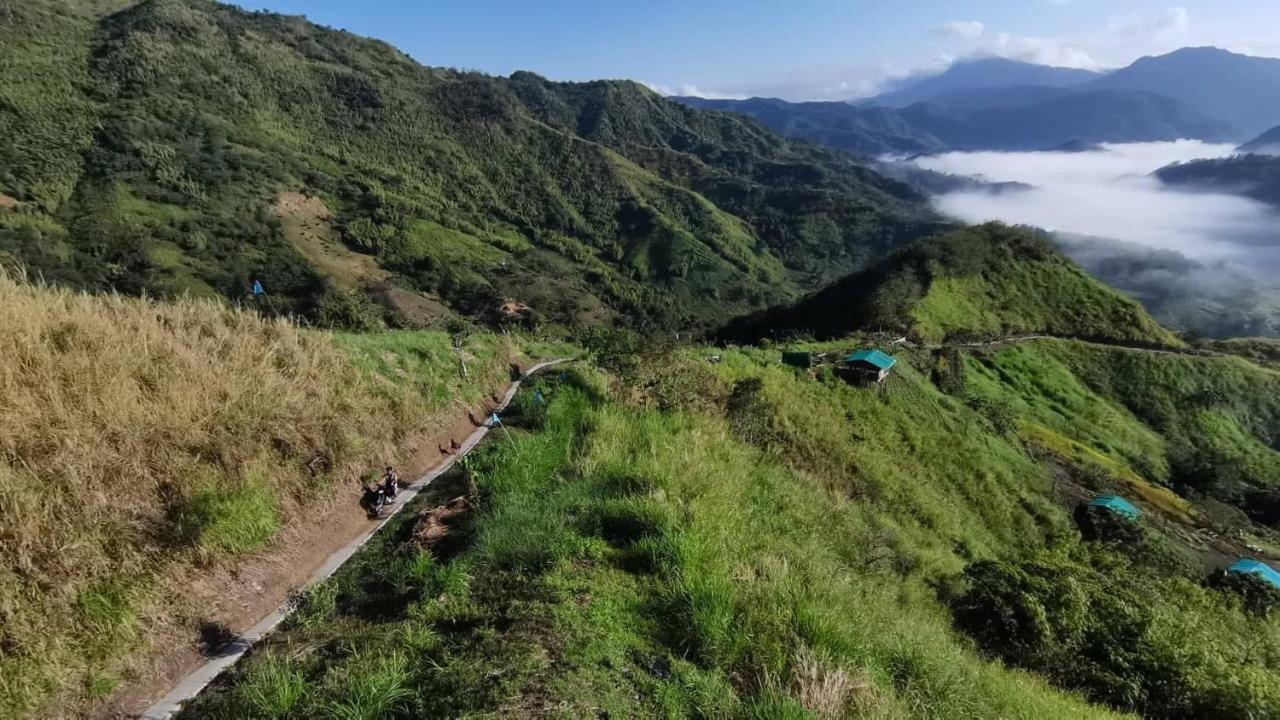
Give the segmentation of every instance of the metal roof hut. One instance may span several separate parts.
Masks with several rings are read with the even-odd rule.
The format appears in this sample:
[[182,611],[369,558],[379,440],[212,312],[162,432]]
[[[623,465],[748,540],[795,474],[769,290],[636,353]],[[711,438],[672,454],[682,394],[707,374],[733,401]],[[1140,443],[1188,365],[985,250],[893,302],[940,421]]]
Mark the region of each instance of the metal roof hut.
[[887,377],[897,361],[894,357],[877,349],[865,349],[854,352],[843,359],[840,365],[840,373],[847,381],[866,382],[881,382]]
[[1138,520],[1141,515],[1141,511],[1131,503],[1120,496],[1111,494],[1112,495],[1100,495],[1091,500],[1088,504],[1093,507],[1103,508],[1129,520]]
[[1240,559],[1227,568],[1226,572],[1251,575],[1267,583],[1280,590],[1280,573],[1263,562],[1253,559]]

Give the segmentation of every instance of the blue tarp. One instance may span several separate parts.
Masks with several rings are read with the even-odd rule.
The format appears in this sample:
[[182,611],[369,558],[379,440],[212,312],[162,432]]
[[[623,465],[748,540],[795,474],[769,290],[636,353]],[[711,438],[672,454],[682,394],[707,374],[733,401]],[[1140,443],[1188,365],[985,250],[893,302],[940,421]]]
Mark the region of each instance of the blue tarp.
[[869,349],[865,350],[860,350],[846,357],[844,363],[863,362],[868,363],[883,371],[891,368],[896,362],[896,358],[877,349]]
[[1089,502],[1090,506],[1105,508],[1117,514],[1132,520],[1138,519],[1141,515],[1141,511],[1131,503],[1120,496],[1114,495],[1099,495]]
[[1251,574],[1279,589],[1280,589],[1280,573],[1264,563],[1260,561],[1252,559],[1240,559],[1227,568],[1227,572],[1231,572]]

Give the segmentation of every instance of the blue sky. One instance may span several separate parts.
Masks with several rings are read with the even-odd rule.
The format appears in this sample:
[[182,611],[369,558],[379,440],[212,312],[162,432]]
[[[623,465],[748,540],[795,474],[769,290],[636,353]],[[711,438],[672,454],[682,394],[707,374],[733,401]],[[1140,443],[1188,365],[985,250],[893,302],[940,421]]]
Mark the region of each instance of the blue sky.
[[504,75],[518,69],[529,69],[554,79],[631,78],[665,91],[714,96],[770,95],[792,99],[842,99],[868,95],[897,76],[944,67],[956,58],[979,54],[1078,67],[1101,68],[1121,66],[1144,54],[1157,54],[1188,45],[1215,45],[1253,54],[1280,56],[1280,0],[1189,0],[1177,3],[1139,0],[900,0],[653,0],[647,1],[583,0],[370,0],[242,0],[240,6],[308,16],[313,21],[386,40],[425,64],[469,68]]

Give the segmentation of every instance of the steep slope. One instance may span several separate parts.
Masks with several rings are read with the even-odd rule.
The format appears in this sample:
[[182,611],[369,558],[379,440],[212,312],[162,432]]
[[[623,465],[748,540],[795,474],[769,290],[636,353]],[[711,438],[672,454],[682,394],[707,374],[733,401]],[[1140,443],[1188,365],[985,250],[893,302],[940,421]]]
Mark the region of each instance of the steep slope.
[[900,82],[897,88],[872,98],[870,102],[888,107],[902,108],[923,101],[930,101],[941,95],[973,90],[1035,86],[1058,88],[1072,87],[1096,79],[1099,74],[1086,70],[1055,67],[998,58],[983,58],[954,63],[941,74],[923,77],[912,77]]
[[1007,348],[970,360],[969,388],[996,402],[1008,402],[1027,423],[1033,441],[1061,454],[1073,444],[1089,448],[1095,459],[1195,500],[1209,517],[1215,503],[1230,505],[1257,522],[1280,528],[1280,452],[1274,439],[1280,434],[1280,373],[1231,357],[1205,357],[1141,352],[1066,341],[1038,341]]
[[1243,153],[1251,153],[1271,155],[1280,155],[1280,125],[1270,129],[1250,141],[1239,146],[1238,150]]
[[[23,3],[7,15],[3,32],[15,37],[39,35],[58,52],[47,54],[49,87],[25,83],[5,89],[17,98],[0,105],[7,166],[0,190],[18,209],[0,213],[0,248],[50,279],[82,287],[244,297],[255,279],[267,289],[268,309],[319,318],[326,307],[367,303],[368,289],[352,294],[334,286],[283,234],[271,208],[282,191],[302,190],[323,200],[349,248],[374,256],[404,289],[441,296],[454,310],[482,318],[510,298],[527,303],[544,319],[575,324],[580,316],[625,316],[634,323],[672,327],[708,321],[783,298],[854,268],[915,235],[930,214],[913,192],[828,151],[790,144],[754,122],[729,116],[712,116],[668,102],[631,82],[557,84],[523,73],[508,79],[422,67],[390,46],[286,17],[198,1],[150,0],[117,12],[60,13],[57,2]],[[0,62],[9,67],[47,57],[8,42],[0,44]]]
[[1089,88],[1125,89],[1157,93],[1188,103],[1201,111],[1231,124],[1237,138],[1242,140],[1256,135],[1275,125],[1280,118],[1280,59],[1247,56],[1212,47],[1182,48],[1161,56],[1141,58],[1130,65],[1089,83]]
[[893,109],[874,106],[857,106],[841,102],[810,102],[792,103],[777,99],[755,98],[744,100],[711,99],[692,97],[674,97],[673,100],[692,107],[733,112],[752,117],[785,136],[801,138],[831,147],[863,155],[930,153],[945,149],[944,144],[928,133],[914,127]]
[[1150,345],[1173,345],[1180,341],[1150,318],[1139,304],[1093,279],[1059,253],[1048,238],[1032,230],[993,223],[939,235],[902,250],[874,268],[850,276],[801,301],[736,320],[720,332],[723,338],[739,342],[800,333],[832,338],[858,330],[902,331],[931,342],[956,337],[991,338],[1012,334],[1039,333]]

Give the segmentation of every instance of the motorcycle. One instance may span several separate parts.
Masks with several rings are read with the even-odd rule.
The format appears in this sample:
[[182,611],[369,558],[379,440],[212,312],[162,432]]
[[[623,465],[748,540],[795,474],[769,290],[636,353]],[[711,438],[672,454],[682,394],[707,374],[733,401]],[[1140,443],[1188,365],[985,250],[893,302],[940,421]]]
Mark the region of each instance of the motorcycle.
[[373,487],[363,486],[364,492],[360,503],[367,511],[371,519],[380,519],[386,517],[389,508],[393,505],[398,493],[396,488],[380,484]]

